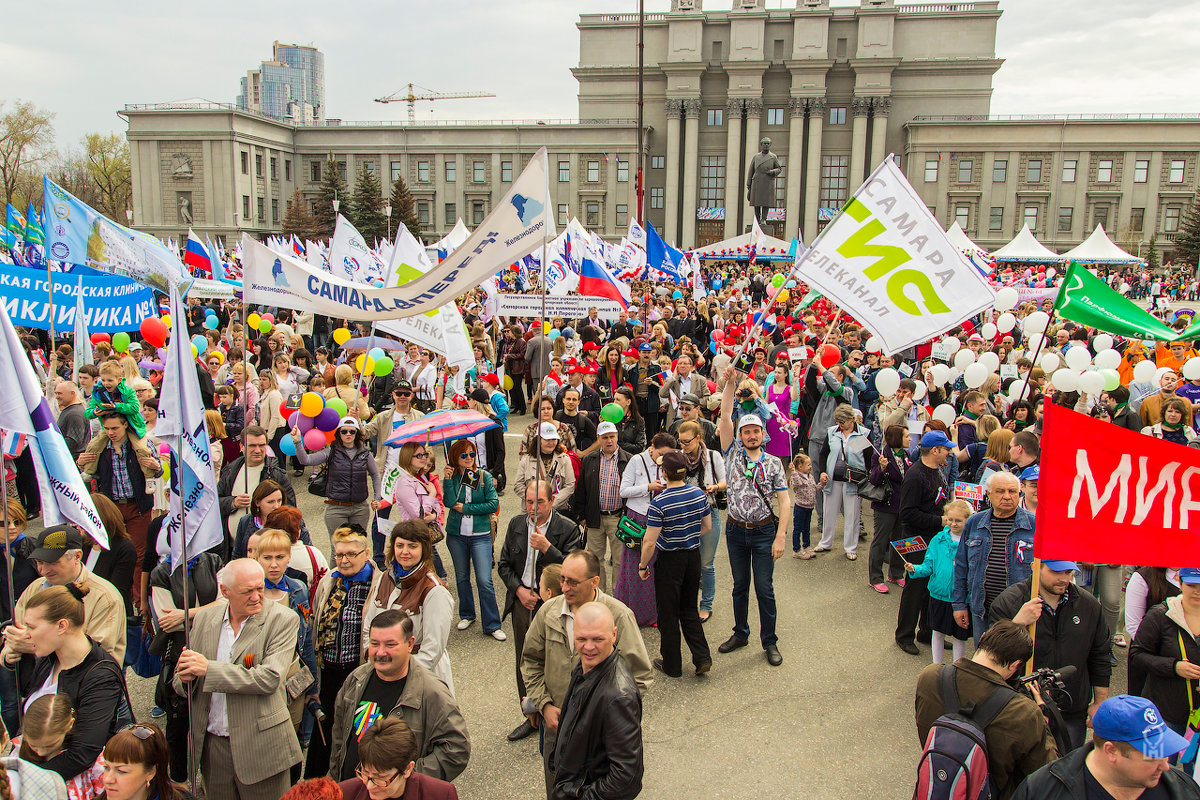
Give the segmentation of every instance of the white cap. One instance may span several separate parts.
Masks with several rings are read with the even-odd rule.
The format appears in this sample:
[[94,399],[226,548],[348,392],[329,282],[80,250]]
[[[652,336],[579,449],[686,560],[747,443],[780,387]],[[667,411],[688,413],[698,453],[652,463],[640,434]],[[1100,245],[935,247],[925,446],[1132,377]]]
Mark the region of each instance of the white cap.
[[747,414],[740,417],[738,423],[738,431],[747,426],[757,426],[761,428],[765,427],[759,416],[754,414]]
[[541,439],[556,440],[560,439],[556,423],[544,422],[540,424],[539,432],[539,436]]
[[597,436],[602,436],[611,433],[618,433],[617,427],[614,423],[607,421],[602,421],[597,428]]
[[348,416],[341,419],[338,426],[339,428],[352,428],[359,431],[360,425],[359,420],[353,417]]

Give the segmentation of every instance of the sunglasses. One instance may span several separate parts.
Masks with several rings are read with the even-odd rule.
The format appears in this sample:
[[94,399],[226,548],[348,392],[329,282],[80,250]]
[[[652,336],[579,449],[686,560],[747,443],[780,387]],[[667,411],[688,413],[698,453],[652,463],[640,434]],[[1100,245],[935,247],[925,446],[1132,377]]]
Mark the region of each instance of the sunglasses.
[[339,434],[344,435],[357,435],[357,429],[343,429],[339,431]]
[[410,391],[398,391],[394,393],[398,397],[412,397],[414,394]]
[[128,731],[132,733],[140,740],[145,741],[152,737],[158,729],[147,724],[135,723],[123,727],[117,732],[123,732]]
[[470,451],[466,452],[460,453],[459,458],[462,459],[471,459],[475,457],[476,453],[475,451]]

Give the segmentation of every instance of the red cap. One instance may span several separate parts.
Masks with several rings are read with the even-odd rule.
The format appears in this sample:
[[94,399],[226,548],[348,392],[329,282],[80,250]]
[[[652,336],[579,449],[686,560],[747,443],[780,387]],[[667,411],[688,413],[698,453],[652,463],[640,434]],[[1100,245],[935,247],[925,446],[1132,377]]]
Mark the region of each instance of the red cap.
[[498,376],[494,373],[488,373],[482,376],[482,380],[492,384],[492,385],[497,386],[500,384],[500,380]]
[[639,357],[639,352],[635,349],[631,348],[622,352],[622,356],[623,355],[630,358],[635,358]]
[[599,350],[602,348],[598,344],[592,341],[589,341],[584,344],[582,349],[585,351],[594,350]]

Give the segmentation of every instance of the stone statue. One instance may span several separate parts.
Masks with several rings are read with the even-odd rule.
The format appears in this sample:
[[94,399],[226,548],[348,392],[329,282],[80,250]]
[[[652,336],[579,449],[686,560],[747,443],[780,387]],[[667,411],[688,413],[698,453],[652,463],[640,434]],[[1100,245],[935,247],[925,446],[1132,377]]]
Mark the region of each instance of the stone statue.
[[747,169],[747,198],[756,218],[761,222],[766,221],[767,211],[776,203],[776,181],[783,168],[776,155],[770,151],[771,141],[768,137],[760,140],[760,151],[754,155]]

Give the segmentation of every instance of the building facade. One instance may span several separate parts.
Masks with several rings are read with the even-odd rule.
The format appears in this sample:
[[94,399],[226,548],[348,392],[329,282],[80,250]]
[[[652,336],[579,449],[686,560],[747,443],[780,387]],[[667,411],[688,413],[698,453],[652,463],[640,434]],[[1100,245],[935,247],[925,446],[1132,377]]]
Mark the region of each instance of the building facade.
[[275,119],[292,121],[298,124],[312,124],[324,118],[325,98],[324,55],[313,46],[289,45],[274,41],[272,61],[263,61],[258,69],[249,71],[240,81],[240,91],[235,104],[239,110],[252,112]]

